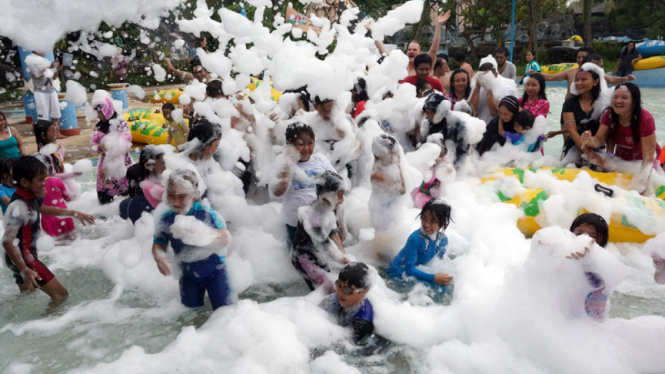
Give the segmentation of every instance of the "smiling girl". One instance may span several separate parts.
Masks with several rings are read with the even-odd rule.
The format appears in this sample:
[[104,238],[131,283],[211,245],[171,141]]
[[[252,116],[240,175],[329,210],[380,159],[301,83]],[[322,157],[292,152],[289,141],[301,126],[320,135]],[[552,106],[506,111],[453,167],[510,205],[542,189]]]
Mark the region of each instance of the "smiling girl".
[[420,214],[421,227],[410,235],[405,246],[394,259],[387,270],[387,275],[394,278],[403,279],[407,277],[413,277],[417,280],[446,287],[452,282],[452,276],[444,273],[430,274],[417,269],[416,266],[428,263],[436,256],[441,260],[446,252],[448,241],[445,231],[451,220],[451,207],[442,200],[435,199],[426,203]]
[[[611,103],[611,107],[601,118],[599,129],[593,137],[591,132],[587,131],[582,134],[583,143],[591,148],[599,147],[607,143],[607,151],[615,157],[628,161],[641,161],[639,176],[643,178],[632,186],[641,193],[646,190],[648,177],[654,168],[659,171],[663,170],[658,162],[661,150],[656,140],[655,125],[654,117],[646,110],[641,107],[641,94],[639,88],[634,83],[624,83],[616,86]],[[608,158],[597,154],[592,154],[592,158],[600,167],[604,167]]]
[[297,213],[298,208],[309,204],[316,199],[316,186],[314,179],[318,174],[326,170],[335,171],[334,167],[324,155],[318,153],[314,155],[315,135],[311,127],[303,123],[296,122],[289,125],[286,131],[286,138],[287,144],[283,150],[284,165],[270,183],[270,192],[277,197],[283,197],[282,214],[285,219],[288,237],[287,242],[289,249],[294,238],[298,222]]

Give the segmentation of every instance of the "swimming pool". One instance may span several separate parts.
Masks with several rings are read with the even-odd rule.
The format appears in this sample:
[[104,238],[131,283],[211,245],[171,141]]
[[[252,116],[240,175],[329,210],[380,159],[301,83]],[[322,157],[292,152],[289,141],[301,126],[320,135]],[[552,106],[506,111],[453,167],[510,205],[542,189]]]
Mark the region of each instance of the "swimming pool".
[[[0,373],[118,372],[121,367],[127,372],[189,373],[188,365],[199,368],[209,362],[210,372],[250,372],[253,364],[263,363],[255,372],[270,372],[265,365],[302,348],[291,339],[293,328],[303,340],[312,339],[304,332],[326,338],[325,328],[308,322],[317,307],[309,302],[308,289],[291,268],[283,243],[253,226],[244,227],[234,234],[235,249],[252,250],[242,260],[230,258],[239,272],[253,273],[254,284],[240,295],[241,301],[237,306],[212,314],[208,302],[202,310],[187,310],[179,304],[176,280],[159,275],[149,252],[151,239],[147,225],[134,232],[131,226],[112,216],[112,209],[98,207],[93,193],[89,193],[69,207],[95,212],[100,218],[95,226],[78,228],[81,240],[64,239],[53,251],[41,255],[70,293],[69,301],[54,311],[45,310],[48,298],[42,294],[21,297],[8,270],[2,267],[0,273]],[[406,324],[398,316],[380,317],[390,310],[379,308],[376,324],[380,329],[423,330],[416,317],[440,323],[424,329],[439,337],[433,345],[449,344],[446,351],[425,349],[419,339],[400,341],[383,353],[372,357],[361,357],[354,353],[340,354],[342,360],[365,373],[418,373],[431,371],[437,356],[450,361],[449,371],[463,373],[473,372],[465,363],[479,361],[492,352],[498,355],[518,351],[515,344],[498,335],[489,341],[473,339],[473,323],[464,324],[465,319],[474,319],[474,308],[466,309],[469,299],[454,300],[451,307],[419,305],[417,298],[409,297],[409,304],[400,299],[399,310],[412,319]],[[495,274],[491,281],[476,288],[503,291],[504,274],[522,266],[531,241],[520,239],[514,225],[514,212],[506,204],[489,204],[471,183],[450,192],[470,209],[458,214],[450,231],[451,241],[457,247],[467,247],[479,251],[478,258],[492,266],[476,268],[466,265],[476,279],[482,273]],[[641,246],[610,244],[610,250],[620,258],[627,270],[627,279],[612,293],[610,317],[630,319],[647,315],[665,316],[665,287],[653,283],[653,269],[647,255],[640,252]],[[665,91],[644,89],[644,107],[656,116],[659,139],[665,139],[662,107],[657,106],[657,100]],[[556,87],[547,91],[552,106],[547,129],[556,129],[565,89]],[[516,372],[524,363],[517,352],[496,360],[498,372]],[[487,236],[469,230],[481,217],[496,217],[492,227],[482,227]],[[92,192],[96,186],[93,169],[80,179],[83,190]],[[546,154],[557,156],[561,146],[559,139],[546,143]],[[529,367],[552,373],[559,367],[539,366],[538,358],[531,358]],[[470,298],[469,286],[475,281],[469,280],[460,284],[459,295]],[[275,216],[271,203],[260,211],[264,217]],[[238,366],[230,352],[243,358],[247,366]],[[544,335],[557,335],[547,326],[541,326]],[[594,352],[597,346],[582,346],[584,353]],[[329,373],[317,367],[305,372]],[[510,232],[509,241],[500,236],[502,232]],[[350,247],[350,252],[360,254],[359,248]],[[309,359],[301,354],[293,361]],[[537,347],[540,340],[527,342]],[[493,307],[479,304],[483,310]],[[573,334],[570,339],[583,339]],[[477,368],[474,372],[488,372]],[[274,342],[264,346],[263,341]]]

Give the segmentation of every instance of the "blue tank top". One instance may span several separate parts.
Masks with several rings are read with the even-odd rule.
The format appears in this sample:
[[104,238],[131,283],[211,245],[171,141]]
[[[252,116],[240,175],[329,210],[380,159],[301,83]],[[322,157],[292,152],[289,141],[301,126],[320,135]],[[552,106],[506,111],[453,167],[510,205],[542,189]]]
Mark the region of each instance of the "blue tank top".
[[0,140],[0,157],[15,159],[20,157],[20,152],[19,152],[17,140],[11,132],[11,128],[8,127],[10,133],[10,137],[4,140]]

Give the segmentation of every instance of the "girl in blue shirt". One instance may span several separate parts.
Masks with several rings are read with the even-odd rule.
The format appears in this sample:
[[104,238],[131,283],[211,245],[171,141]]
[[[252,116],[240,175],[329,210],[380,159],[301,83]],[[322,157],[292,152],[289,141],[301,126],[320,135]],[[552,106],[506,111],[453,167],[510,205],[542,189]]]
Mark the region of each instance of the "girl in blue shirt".
[[452,276],[444,273],[431,274],[418,270],[416,266],[425,264],[432,260],[435,255],[442,259],[447,250],[448,239],[444,232],[451,220],[451,207],[439,199],[433,199],[426,203],[419,216],[421,221],[421,228],[413,232],[409,237],[405,246],[393,260],[387,270],[389,276],[400,279],[408,277],[413,277],[420,281],[443,286],[448,286],[452,280]]

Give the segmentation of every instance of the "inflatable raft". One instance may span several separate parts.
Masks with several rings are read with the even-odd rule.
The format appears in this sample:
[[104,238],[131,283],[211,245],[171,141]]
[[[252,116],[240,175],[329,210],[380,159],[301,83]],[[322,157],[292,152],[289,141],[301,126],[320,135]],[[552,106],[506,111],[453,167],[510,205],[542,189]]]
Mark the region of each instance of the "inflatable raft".
[[179,104],[179,98],[182,93],[184,93],[184,88],[174,88],[176,89],[161,90],[154,92],[149,98],[151,102],[158,103],[166,103]]
[[661,68],[665,68],[665,56],[656,56],[654,57],[647,58],[637,61],[634,65],[634,70],[648,70]]
[[[168,136],[167,128],[165,126],[165,120],[162,114],[159,110],[153,111],[149,109],[135,109],[128,112],[123,115],[130,128],[132,136],[132,142],[136,143],[160,145],[165,144]],[[175,145],[172,140],[172,145]]]
[[[632,179],[632,175],[618,172],[606,173],[595,172],[585,169],[575,169],[545,167],[538,169],[530,168],[529,171],[546,170],[551,171],[552,176],[560,180],[573,181],[578,177],[580,173],[587,172],[598,184],[594,187],[598,193],[603,193],[603,199],[620,199],[620,204],[611,204],[611,206],[621,206],[623,211],[612,211],[609,223],[609,242],[624,242],[643,243],[656,235],[652,233],[645,233],[638,229],[637,221],[651,223],[655,226],[658,221],[665,222],[665,186],[658,186],[654,192],[655,197],[644,197],[622,191],[628,188]],[[516,205],[525,213],[518,221],[517,226],[526,236],[530,236],[542,228],[541,224],[548,221],[541,211],[541,203],[550,197],[546,190],[538,188],[527,188],[523,193],[510,197],[504,195],[501,191],[497,191],[497,195],[502,202]],[[525,170],[513,168],[505,168],[496,171],[481,181],[485,183],[508,177],[516,178],[523,184]],[[584,208],[577,214],[581,214],[588,211]]]
[[[253,91],[263,83],[263,80],[260,80],[256,78],[253,77],[251,78],[252,82],[246,88],[251,92]],[[283,93],[276,90],[272,86],[272,82],[270,82],[271,86],[271,100],[277,102],[278,102],[282,94]]]
[[637,43],[635,46],[637,50],[642,56],[644,58],[649,58],[649,57],[665,55],[665,41],[661,40],[650,40],[645,42]]
[[542,67],[542,73],[545,74],[555,74],[569,69],[573,69],[578,68],[578,64],[576,63],[562,63],[558,64],[550,65]]

